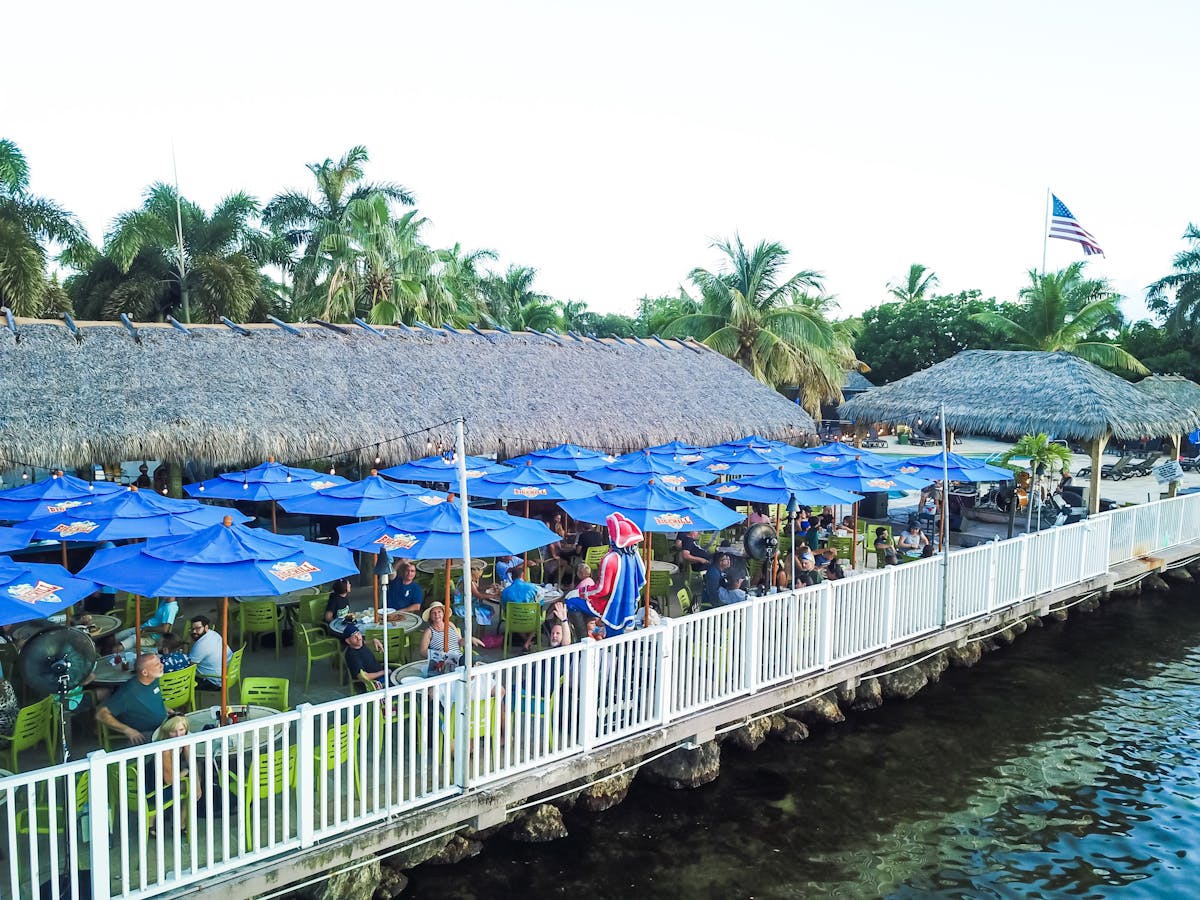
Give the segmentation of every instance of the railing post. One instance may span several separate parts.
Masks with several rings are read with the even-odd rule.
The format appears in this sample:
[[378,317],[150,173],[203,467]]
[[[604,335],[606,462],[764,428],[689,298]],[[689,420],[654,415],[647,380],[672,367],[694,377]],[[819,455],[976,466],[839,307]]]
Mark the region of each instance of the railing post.
[[828,581],[820,584],[819,613],[820,641],[818,649],[820,663],[823,669],[831,668],[832,660],[832,643],[833,621],[832,592]]
[[755,598],[745,605],[744,627],[745,633],[744,637],[746,650],[744,663],[745,667],[745,683],[748,691],[751,695],[757,692],[760,682],[760,674],[759,669],[761,658],[762,641],[760,631],[760,624],[763,620],[761,607],[766,598]]
[[1017,601],[1026,599],[1030,596],[1027,579],[1030,549],[1029,544],[1030,539],[1028,534],[1020,535],[1020,555],[1018,569],[1019,573],[1018,594]]
[[470,743],[470,733],[474,711],[472,707],[473,703],[469,684],[459,679],[448,686],[454,699],[454,726],[456,730],[454,740],[454,771],[455,784],[465,791],[470,787],[469,769]]
[[1094,537],[1092,524],[1087,519],[1078,524],[1082,525],[1083,537],[1077,581],[1082,583],[1088,576],[1088,563],[1091,554]]
[[[296,782],[298,789],[296,809],[297,813],[297,831],[301,848],[311,847],[315,841],[315,802],[313,791],[316,785],[315,778],[315,748],[317,744],[314,726],[313,707],[308,703],[303,703],[295,711],[300,715],[297,725]],[[320,795],[323,799],[328,796],[328,788],[321,791]]]
[[581,672],[580,698],[581,714],[582,749],[585,754],[593,751],[596,741],[597,719],[599,702],[597,642],[585,638]]
[[1052,590],[1059,586],[1058,576],[1059,562],[1059,555],[1061,540],[1061,529],[1055,528],[1051,532],[1053,536],[1052,540],[1051,569],[1050,586]]
[[884,568],[885,588],[885,646],[890,647],[894,641],[895,613],[895,585],[897,566],[892,566]]
[[[92,884],[92,897],[96,900],[110,900],[110,852],[108,782],[106,752],[101,748],[87,755],[88,768],[90,865]],[[30,836],[31,841],[37,839],[35,834]],[[16,866],[16,859],[9,863]]]
[[999,541],[995,539],[989,543],[988,570],[988,589],[986,609],[989,613],[997,606],[999,558]]
[[674,639],[674,623],[670,621],[664,621],[658,660],[658,706],[660,722],[664,726],[671,722],[672,712],[670,700],[671,694],[671,685],[673,677],[672,666]]
[[1154,529],[1155,543],[1153,549],[1157,551],[1165,549],[1166,545],[1163,539],[1162,530],[1162,509],[1163,503],[1161,500],[1154,504]]

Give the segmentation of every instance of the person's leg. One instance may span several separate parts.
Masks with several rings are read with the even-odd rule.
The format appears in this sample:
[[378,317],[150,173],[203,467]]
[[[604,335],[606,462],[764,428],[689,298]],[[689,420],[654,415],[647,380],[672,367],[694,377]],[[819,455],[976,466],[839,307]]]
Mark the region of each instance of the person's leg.
[[136,629],[130,628],[119,632],[113,637],[118,650],[132,650],[136,634]]

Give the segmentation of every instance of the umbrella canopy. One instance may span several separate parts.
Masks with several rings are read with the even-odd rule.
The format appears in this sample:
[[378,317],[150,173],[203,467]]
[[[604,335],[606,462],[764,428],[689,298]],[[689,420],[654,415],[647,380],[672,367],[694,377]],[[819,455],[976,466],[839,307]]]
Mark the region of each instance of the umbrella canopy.
[[302,496],[284,499],[279,503],[287,512],[314,515],[340,516],[350,518],[366,518],[384,515],[413,512],[445,502],[445,495],[410,485],[388,480],[374,473],[360,481],[333,486]]
[[706,450],[700,447],[682,442],[676,440],[648,448],[646,452],[656,456],[664,456],[672,458],[677,462],[688,464],[698,462],[704,459]]
[[[384,551],[411,559],[448,559],[462,556],[462,501],[454,500],[420,512],[371,520],[339,527],[339,543],[342,547],[373,553]],[[468,516],[471,553],[481,558],[521,553],[559,541],[560,537],[539,521],[513,516],[501,511],[470,508]]]
[[189,534],[222,522],[228,514],[238,521],[249,521],[249,517],[236,512],[205,505],[193,500],[178,500],[162,496],[154,492],[128,488],[117,494],[107,495],[92,502],[79,505],[60,513],[28,520],[27,526],[35,529],[35,538],[62,542],[122,540]]
[[218,524],[185,536],[151,538],[145,542],[98,551],[79,575],[140,596],[211,597],[246,596],[274,596],[291,592],[308,584],[321,583],[357,574],[358,568],[351,553],[343,548],[309,542],[296,535],[279,535],[235,524]]
[[74,604],[96,591],[97,585],[91,581],[73,575],[62,566],[51,564],[18,563],[0,556],[0,625],[45,618]]
[[944,451],[932,456],[922,456],[905,459],[894,464],[890,467],[900,474],[929,481],[940,481],[945,477],[950,481],[975,482],[1009,481],[1016,477],[1012,470],[987,464],[980,460]]
[[109,482],[90,482],[59,472],[48,479],[28,485],[0,491],[0,521],[13,522],[22,522],[30,518],[52,514],[95,499],[100,496],[124,490],[123,486]]
[[555,447],[533,451],[527,454],[513,458],[507,462],[513,466],[519,466],[528,462],[543,470],[559,472],[579,472],[605,465],[614,461],[615,456],[569,443],[564,443]]
[[837,464],[846,460],[858,458],[876,465],[884,465],[891,462],[889,458],[861,448],[856,448],[843,442],[831,442],[817,447],[800,449],[792,448],[789,452],[790,456],[816,466],[820,466]]
[[311,492],[349,482],[344,477],[307,469],[291,467],[270,460],[248,470],[224,473],[206,481],[183,486],[190,497],[254,501],[267,501],[307,495]]
[[706,460],[696,466],[715,475],[744,475],[749,476],[762,475],[778,469],[781,465],[793,471],[806,470],[808,466],[776,450],[768,448],[746,447],[742,448],[712,448],[706,455]]
[[701,467],[689,467],[664,456],[650,454],[647,450],[622,455],[610,464],[580,472],[580,477],[596,483],[623,486],[632,486],[642,484],[652,479],[669,487],[678,488],[708,484],[718,476],[714,473],[708,472]]
[[5,553],[26,548],[34,539],[32,530],[17,528],[0,527],[0,553]]
[[696,496],[683,491],[672,489],[652,481],[642,485],[603,492],[592,497],[563,502],[559,504],[570,516],[583,521],[604,524],[608,515],[618,511],[626,516],[644,532],[669,532],[699,530],[720,530],[743,520],[742,515],[717,501]]
[[898,474],[891,470],[876,466],[863,460],[855,459],[846,461],[835,466],[828,466],[812,473],[815,480],[837,489],[850,490],[862,493],[917,489],[924,487],[930,480],[908,475]]
[[[434,455],[381,470],[381,474],[400,481],[415,481],[439,483],[449,483],[457,481],[457,459],[453,456]],[[505,471],[510,467],[482,457],[465,456],[466,475],[469,480]]]
[[542,469],[528,462],[503,472],[485,476],[468,483],[468,495],[504,501],[557,500],[573,499],[594,495],[600,491],[600,486],[580,481],[568,475]]
[[853,504],[863,499],[861,495],[822,485],[814,475],[789,472],[782,468],[778,468],[766,474],[734,480],[718,485],[700,488],[702,492],[723,498],[727,497],[752,502],[785,505],[794,498],[796,505],[811,505]]
[[791,445],[784,442],[767,439],[756,434],[752,434],[739,439],[712,446],[709,451],[723,450],[722,451],[745,449],[771,450],[790,449]]

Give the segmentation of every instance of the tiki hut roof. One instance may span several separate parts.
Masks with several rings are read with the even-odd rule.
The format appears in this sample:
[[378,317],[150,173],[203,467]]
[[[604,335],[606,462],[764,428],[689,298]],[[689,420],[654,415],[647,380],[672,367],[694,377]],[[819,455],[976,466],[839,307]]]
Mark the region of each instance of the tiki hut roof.
[[867,390],[873,389],[875,386],[872,382],[859,372],[855,370],[851,370],[846,373],[846,377],[842,389],[844,393],[860,393]]
[[1173,435],[1192,430],[1198,423],[1198,415],[1169,401],[1150,397],[1121,378],[1066,352],[969,350],[895,382],[860,394],[842,405],[841,416],[859,422],[932,423],[944,401],[948,427],[959,433],[1014,435],[1043,432],[1067,439],[1091,440],[1109,433],[1120,439]]
[[[420,328],[301,325],[191,326],[72,323],[16,320],[14,334],[0,322],[0,457],[16,464],[81,466],[124,459],[168,459],[239,465],[276,457],[285,461],[315,460],[332,454],[397,463],[428,454],[427,440],[453,445],[453,419],[466,416],[467,452],[512,456],[564,441],[620,452],[680,439],[705,446],[754,433],[785,441],[815,431],[814,422],[801,408],[757,381],[734,363],[694,341],[595,339],[545,334]],[[443,422],[438,431],[396,438]]]
[[1193,413],[1200,416],[1200,385],[1180,375],[1151,375],[1136,383],[1135,387],[1141,390],[1157,400],[1165,400]]

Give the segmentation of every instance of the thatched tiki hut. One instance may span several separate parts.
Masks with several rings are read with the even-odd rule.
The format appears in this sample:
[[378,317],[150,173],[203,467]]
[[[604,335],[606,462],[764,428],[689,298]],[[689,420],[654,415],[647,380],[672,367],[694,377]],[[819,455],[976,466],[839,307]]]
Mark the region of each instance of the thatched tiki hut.
[[[1156,401],[1167,401],[1200,417],[1200,385],[1180,375],[1151,375],[1137,383],[1135,387],[1147,394]],[[1175,459],[1180,456],[1182,434],[1172,435]],[[1168,492],[1174,497],[1177,487],[1177,482],[1172,482]]]
[[12,464],[79,466],[143,458],[234,465],[260,462],[271,456],[291,463],[336,455],[343,461],[398,463],[429,454],[429,442],[453,446],[453,420],[466,416],[468,453],[510,456],[566,441],[619,452],[678,439],[705,445],[753,433],[795,442],[815,431],[813,421],[797,406],[750,376],[734,363],[694,341],[596,339],[545,334],[422,328],[302,325],[195,326],[17,321],[11,330],[0,322],[0,456]]
[[1092,512],[1099,510],[1101,455],[1109,438],[1167,437],[1194,429],[1198,421],[1196,413],[1163,399],[1151,398],[1125,380],[1068,353],[970,350],[888,385],[865,392],[842,405],[842,416],[864,425],[876,422],[914,424],[935,421],[944,402],[947,429],[953,432],[1006,435],[1041,433],[1090,444],[1092,465],[1089,505]]

